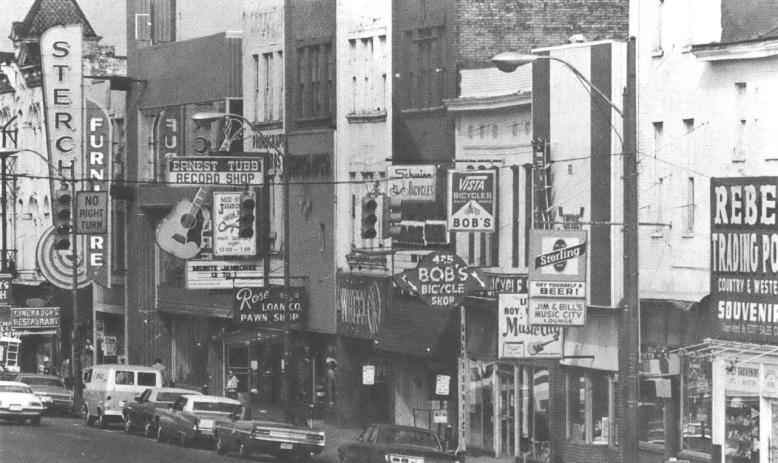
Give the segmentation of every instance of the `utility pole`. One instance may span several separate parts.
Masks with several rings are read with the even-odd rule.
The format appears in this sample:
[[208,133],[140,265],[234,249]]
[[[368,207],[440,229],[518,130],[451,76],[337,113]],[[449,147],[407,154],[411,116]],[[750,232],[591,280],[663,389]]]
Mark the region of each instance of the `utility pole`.
[[288,139],[284,135],[283,189],[284,231],[284,246],[283,250],[284,268],[284,286],[285,310],[283,340],[282,388],[283,400],[286,415],[291,417],[291,409],[293,394],[291,384],[292,364],[291,366],[292,355],[291,351],[290,316],[291,299],[290,294],[290,186],[289,158]]
[[622,154],[623,158],[624,234],[623,241],[624,263],[624,293],[619,355],[619,369],[624,413],[623,422],[624,428],[623,461],[632,462],[639,462],[638,433],[638,425],[639,378],[638,374],[640,347],[640,324],[638,264],[638,197],[637,146],[636,127],[637,123],[636,100],[636,42],[634,37],[630,37],[627,44],[627,80],[624,93],[623,144]]

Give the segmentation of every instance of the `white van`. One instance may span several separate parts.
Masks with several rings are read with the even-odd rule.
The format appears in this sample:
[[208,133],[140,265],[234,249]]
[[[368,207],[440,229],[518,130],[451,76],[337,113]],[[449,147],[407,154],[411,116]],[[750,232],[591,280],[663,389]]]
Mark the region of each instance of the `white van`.
[[162,387],[163,381],[160,371],[152,367],[120,364],[100,364],[84,369],[83,374],[83,381],[84,385],[83,396],[87,426],[91,426],[98,420],[101,428],[107,427],[110,421],[122,421],[122,409],[126,403],[133,400],[149,387]]

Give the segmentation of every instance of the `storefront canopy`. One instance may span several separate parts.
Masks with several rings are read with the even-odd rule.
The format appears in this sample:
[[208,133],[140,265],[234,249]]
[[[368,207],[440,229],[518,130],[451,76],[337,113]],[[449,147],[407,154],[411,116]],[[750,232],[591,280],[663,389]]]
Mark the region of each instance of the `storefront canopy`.
[[778,358],[778,345],[772,344],[751,343],[747,342],[723,340],[708,338],[701,343],[673,350],[668,353],[676,353],[680,355],[687,355],[694,358],[699,358],[722,359],[739,364],[746,363],[767,357]]

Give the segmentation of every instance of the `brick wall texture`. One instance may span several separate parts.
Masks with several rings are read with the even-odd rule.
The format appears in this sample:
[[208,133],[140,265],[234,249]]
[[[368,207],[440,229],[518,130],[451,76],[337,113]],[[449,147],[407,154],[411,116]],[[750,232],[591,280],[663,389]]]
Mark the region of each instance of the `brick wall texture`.
[[581,34],[589,41],[609,39],[626,40],[628,33],[628,0],[558,0],[536,1],[496,0],[456,0],[457,22],[458,62],[484,62],[498,52],[508,50],[528,52],[532,49],[566,44],[572,35]]

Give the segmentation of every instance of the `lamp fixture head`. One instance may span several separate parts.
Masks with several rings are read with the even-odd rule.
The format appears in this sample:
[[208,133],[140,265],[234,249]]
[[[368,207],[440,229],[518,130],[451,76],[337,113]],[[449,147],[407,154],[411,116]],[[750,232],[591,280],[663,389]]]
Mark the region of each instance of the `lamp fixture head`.
[[508,51],[499,53],[491,58],[491,62],[495,64],[498,69],[503,72],[512,72],[520,66],[537,61],[540,57],[539,55],[523,54],[516,52]]

